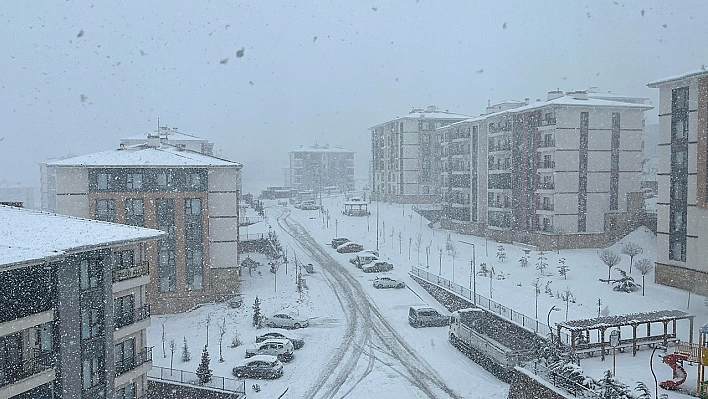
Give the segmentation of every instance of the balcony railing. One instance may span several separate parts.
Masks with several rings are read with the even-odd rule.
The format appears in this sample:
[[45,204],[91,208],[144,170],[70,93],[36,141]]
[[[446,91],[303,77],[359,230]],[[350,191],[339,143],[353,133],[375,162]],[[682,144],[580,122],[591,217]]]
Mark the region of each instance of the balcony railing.
[[152,360],[152,347],[145,347],[138,353],[133,357],[120,360],[115,362],[116,372],[116,377],[124,373],[132,370]]
[[35,356],[16,365],[7,365],[3,368],[0,368],[0,387],[10,384],[13,384],[19,381],[40,373],[53,367],[53,352],[45,352],[39,356]]
[[145,276],[149,274],[149,261],[144,261],[132,267],[120,269],[113,269],[113,282],[118,282],[134,278]]
[[544,183],[538,183],[537,185],[537,189],[544,190],[554,190],[555,188],[554,182],[548,182]]
[[544,118],[540,120],[540,124],[541,126],[554,125],[556,124],[556,118],[554,117],[547,117],[549,118]]
[[539,207],[540,210],[549,211],[554,211],[554,205],[551,203],[542,203]]
[[539,148],[542,148],[555,147],[555,140],[544,140],[539,144]]
[[555,168],[555,161],[544,161],[539,165],[541,169],[542,168],[547,169],[551,169]]
[[115,314],[114,323],[114,327],[117,329],[132,324],[150,317],[150,304],[145,305],[135,309],[131,312],[127,312],[120,314]]

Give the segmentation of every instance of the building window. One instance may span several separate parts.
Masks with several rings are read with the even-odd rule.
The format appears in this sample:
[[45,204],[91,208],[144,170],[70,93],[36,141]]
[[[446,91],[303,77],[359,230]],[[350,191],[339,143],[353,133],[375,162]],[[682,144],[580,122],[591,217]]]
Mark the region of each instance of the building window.
[[92,357],[94,358],[85,359],[82,364],[82,373],[83,389],[88,390],[99,385],[103,382],[104,378],[104,372],[103,359],[98,357]]
[[128,173],[127,175],[126,184],[126,188],[129,190],[138,190],[142,188],[142,174],[138,173]]
[[199,190],[202,189],[201,175],[198,173],[188,173],[187,176],[187,188],[195,190]]
[[131,383],[127,385],[116,390],[115,397],[115,399],[136,399],[136,388],[135,383]]
[[185,199],[185,214],[186,216],[193,215],[200,215],[201,213],[201,199],[197,198],[192,198],[194,199]]
[[188,290],[199,290],[203,289],[203,261],[202,250],[197,249],[191,250],[186,250],[186,282]]
[[53,348],[53,323],[49,322],[37,326],[36,333],[36,346],[37,350],[41,353],[47,353],[52,352]]
[[134,254],[134,250],[124,250],[126,251],[114,252],[114,269],[118,270],[130,268],[135,265]]
[[102,281],[102,271],[101,264],[99,259],[82,259],[80,262],[81,269],[80,272],[80,286],[82,290],[86,290],[93,289],[99,287]]
[[167,172],[162,172],[157,174],[157,186],[160,188],[166,188],[172,186],[172,174]]
[[106,173],[98,173],[97,176],[97,189],[100,190],[106,190],[109,188],[108,185],[109,175]]
[[97,220],[111,222],[115,222],[115,201],[112,199],[104,199],[100,200],[96,200],[95,219]]
[[134,295],[131,294],[114,299],[114,327],[119,328],[134,323]]
[[103,332],[102,326],[103,316],[103,312],[99,307],[94,308],[82,309],[81,314],[81,335],[83,341],[101,336]]
[[125,224],[128,225],[142,227],[144,226],[144,204],[143,199],[126,199],[125,204]]
[[673,89],[672,94],[671,129],[671,158],[670,179],[671,183],[669,209],[669,259],[682,262],[686,261],[687,208],[688,162],[687,156],[688,152],[688,111],[689,87]]
[[158,251],[158,290],[161,292],[174,292],[176,289],[176,271],[175,254],[174,250],[166,248],[160,248]]
[[127,371],[132,370],[135,366],[135,346],[134,339],[130,338],[114,346],[114,354],[115,358],[116,374],[119,375]]

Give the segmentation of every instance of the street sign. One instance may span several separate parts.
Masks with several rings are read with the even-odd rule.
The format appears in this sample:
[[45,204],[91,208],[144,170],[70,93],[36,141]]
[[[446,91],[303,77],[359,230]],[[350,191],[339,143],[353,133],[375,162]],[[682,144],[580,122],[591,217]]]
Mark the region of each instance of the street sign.
[[620,345],[619,344],[620,339],[619,330],[612,330],[610,334],[610,346],[613,348],[615,348]]

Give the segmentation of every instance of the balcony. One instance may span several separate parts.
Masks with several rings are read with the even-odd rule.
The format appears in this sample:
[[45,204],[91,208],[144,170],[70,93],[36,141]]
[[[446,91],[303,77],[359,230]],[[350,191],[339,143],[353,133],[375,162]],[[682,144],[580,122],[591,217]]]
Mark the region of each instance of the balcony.
[[114,325],[116,329],[127,326],[140,321],[146,319],[150,317],[150,304],[145,305],[137,308],[132,312],[128,312],[121,314],[115,314]]
[[146,347],[141,349],[141,351],[133,357],[120,360],[115,362],[116,372],[116,377],[127,372],[133,370],[142,365],[152,360],[152,347]]
[[542,203],[539,207],[538,209],[540,210],[547,211],[554,211],[554,204],[550,203]]
[[555,168],[555,161],[545,161],[540,163],[539,168],[544,169],[551,169]]
[[546,182],[540,183],[541,182],[537,183],[537,189],[542,190],[554,190],[555,188],[554,182]]
[[556,124],[556,118],[554,117],[545,117],[539,121],[541,126],[554,125]]
[[555,147],[555,140],[544,140],[539,144],[539,148],[544,148]]
[[46,370],[53,368],[53,361],[54,353],[50,352],[45,352],[24,361],[16,365],[7,364],[3,370],[0,370],[0,387],[15,383],[38,374]]
[[134,278],[145,276],[149,274],[149,261],[145,261],[141,263],[134,266],[122,269],[113,269],[113,281],[114,283]]

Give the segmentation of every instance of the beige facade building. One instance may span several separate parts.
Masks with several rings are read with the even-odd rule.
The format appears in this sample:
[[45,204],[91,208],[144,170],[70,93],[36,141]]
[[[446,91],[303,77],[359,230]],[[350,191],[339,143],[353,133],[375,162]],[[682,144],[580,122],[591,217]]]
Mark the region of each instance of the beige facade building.
[[182,146],[172,146],[168,140],[150,136],[145,143],[131,146],[123,144],[117,149],[54,162],[46,165],[46,177],[42,179],[55,187],[54,191],[47,189],[50,210],[63,214],[161,230],[168,233],[167,237],[146,248],[146,258],[150,261],[148,297],[154,314],[183,312],[199,304],[226,299],[236,294],[239,288],[238,266],[239,216],[238,204],[241,187],[241,164],[186,149]]
[[452,124],[440,129],[443,166],[441,188],[443,193],[444,225],[450,228],[493,236],[502,240],[524,242],[542,247],[577,247],[600,244],[615,234],[621,234],[641,209],[640,182],[642,167],[642,150],[643,112],[652,108],[638,103],[591,98],[585,91],[566,93],[555,91],[549,93],[546,101],[538,100],[534,103],[507,102],[487,108],[488,114]]
[[659,88],[658,184],[657,219],[657,259],[655,273],[655,282],[699,293],[708,296],[708,265],[704,263],[708,255],[708,233],[705,228],[708,221],[708,71],[700,70],[650,83],[648,87]]
[[442,169],[440,137],[436,129],[470,118],[467,116],[443,111],[434,106],[430,106],[425,109],[414,108],[409,114],[371,127],[372,164],[371,169],[372,198],[401,203],[439,203],[441,198],[440,174]]
[[354,190],[354,175],[355,171],[354,162],[355,152],[339,147],[314,145],[300,148],[289,152],[289,166],[286,170],[287,176],[286,185],[300,191],[310,191],[314,193],[349,192]]

